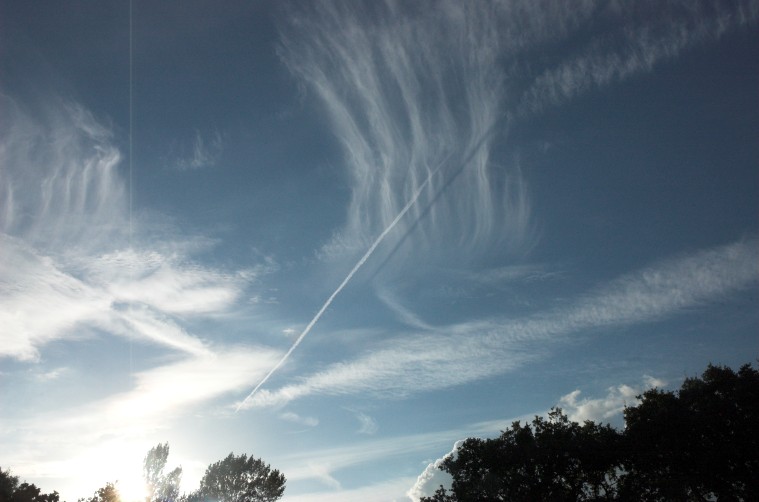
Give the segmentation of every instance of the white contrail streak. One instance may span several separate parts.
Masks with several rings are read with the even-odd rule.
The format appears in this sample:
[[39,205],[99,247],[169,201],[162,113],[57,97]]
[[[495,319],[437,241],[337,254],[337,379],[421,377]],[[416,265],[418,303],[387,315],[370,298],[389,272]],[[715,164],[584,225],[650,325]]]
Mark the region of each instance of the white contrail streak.
[[256,386],[244,400],[236,407],[236,413],[254,396],[259,389],[284,363],[307,335],[336,297],[344,288],[356,273],[365,263],[386,236],[403,217],[415,203],[426,186],[440,169],[444,165],[445,161],[443,161],[433,170],[418,188],[410,199],[394,219],[375,240],[369,248],[319,310],[293,344],[290,348],[279,361]]

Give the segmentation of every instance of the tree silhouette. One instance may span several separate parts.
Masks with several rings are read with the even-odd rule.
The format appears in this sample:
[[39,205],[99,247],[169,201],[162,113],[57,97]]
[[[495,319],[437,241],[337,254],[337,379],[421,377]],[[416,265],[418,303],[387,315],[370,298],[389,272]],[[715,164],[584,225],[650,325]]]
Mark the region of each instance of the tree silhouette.
[[438,502],[449,501],[513,500],[604,500],[616,494],[616,459],[614,453],[620,435],[609,426],[601,426],[588,421],[581,425],[571,421],[558,409],[552,409],[547,418],[535,417],[531,424],[522,425],[518,420],[496,439],[466,439],[456,454],[445,459],[440,468],[453,476],[452,494],[441,488],[433,496],[421,500]]
[[9,471],[5,471],[0,467],[0,502],[59,502],[59,494],[55,491],[49,494],[41,493],[41,489],[32,484],[26,482],[20,483],[18,476],[13,476]]
[[653,389],[642,394],[640,405],[627,408],[624,413],[626,428],[620,431],[588,421],[581,425],[571,421],[558,409],[553,409],[547,419],[537,417],[529,424],[514,423],[496,439],[467,439],[455,454],[446,458],[439,467],[453,476],[452,490],[440,487],[433,496],[421,499],[426,502],[476,501],[481,500],[545,500],[568,501],[635,500],[653,501],[690,500],[717,500],[740,501],[759,500],[759,372],[746,364],[737,373],[728,368],[709,365],[701,378],[687,378],[677,393]]
[[178,467],[168,473],[163,472],[166,465],[169,452],[169,446],[167,442],[163,444],[159,444],[149,450],[144,460],[143,469],[143,473],[148,493],[146,498],[147,502],[173,502],[179,497],[179,487],[181,480],[182,468]]
[[273,470],[261,460],[245,454],[236,456],[231,452],[226,458],[213,464],[209,465],[201,481],[199,489],[186,498],[191,502],[209,501],[228,502],[272,502],[281,498],[284,492],[286,477],[277,470]]
[[625,446],[622,460],[627,472],[622,484],[622,496],[634,496],[639,500],[759,500],[759,372],[748,365],[742,366],[737,373],[728,368],[709,365],[701,378],[687,378],[677,394],[654,389],[644,393],[640,405],[625,409]]
[[86,499],[82,498],[79,499],[78,502],[121,502],[121,497],[114,483],[107,482],[106,485],[102,487],[95,492],[92,497]]

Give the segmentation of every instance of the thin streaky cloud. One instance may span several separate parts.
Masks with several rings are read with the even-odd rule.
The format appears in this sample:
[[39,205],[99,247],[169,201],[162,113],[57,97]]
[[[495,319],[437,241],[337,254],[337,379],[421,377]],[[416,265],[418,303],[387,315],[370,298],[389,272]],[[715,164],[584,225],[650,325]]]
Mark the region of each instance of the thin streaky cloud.
[[[173,350],[198,355],[209,355],[207,342],[183,326],[187,319],[232,311],[248,286],[268,267],[268,263],[246,269],[222,270],[200,264],[193,255],[215,245],[201,236],[186,236],[161,229],[165,238],[155,241],[149,218],[136,217],[130,226],[125,179],[119,169],[121,157],[109,128],[78,104],[42,99],[34,111],[4,95],[1,100],[5,115],[0,153],[0,177],[9,196],[3,202],[6,209],[0,235],[0,319],[7,330],[0,356],[30,361],[39,359],[39,348],[56,339],[76,340],[92,336],[117,335],[139,342],[154,343]],[[133,238],[128,237],[129,227],[134,228]]]
[[[414,25],[397,25],[390,18],[393,9],[387,5],[378,6],[380,16],[373,18],[358,15],[349,4],[331,4],[319,10],[319,24],[306,17],[296,18],[297,34],[308,38],[308,44],[284,37],[282,55],[291,70],[316,89],[333,118],[333,125],[346,150],[346,159],[355,184],[349,216],[350,238],[360,247],[364,241],[372,243],[322,306],[280,361],[236,408],[242,409],[297,348],[345,286],[398,226],[403,236],[429,233],[416,225],[424,217],[425,222],[459,221],[461,232],[474,229],[476,236],[460,237],[459,244],[468,247],[482,238],[490,239],[495,221],[500,214],[517,215],[520,235],[526,221],[525,196],[519,195],[504,202],[504,211],[495,211],[488,152],[493,127],[497,124],[502,75],[493,72],[497,29],[488,18],[489,10],[459,9],[457,4],[446,4],[430,25],[419,17]],[[410,50],[409,42],[424,42],[413,47],[435,47],[434,43],[451,39],[449,30],[469,35],[470,23],[478,26],[478,40],[460,39],[451,50],[457,70],[464,69],[476,76],[464,82],[463,94],[470,108],[462,123],[469,125],[467,130],[455,130],[456,118],[450,113],[447,75],[440,74],[442,53],[427,54],[421,61]],[[455,182],[469,185],[462,197],[438,200],[446,183],[437,179],[438,171],[445,175],[452,155],[459,172],[467,172]],[[430,116],[422,115],[419,106],[419,80],[431,76],[440,94]],[[392,106],[389,88],[400,89],[404,107]],[[462,199],[470,208],[439,207]],[[443,127],[445,135],[442,142],[429,138]],[[455,141],[461,148],[439,151],[439,147]],[[409,146],[403,141],[404,133],[402,127],[413,138]],[[368,19],[378,20],[374,26],[361,26]],[[459,220],[467,213],[472,217],[469,222]],[[346,95],[342,91],[348,91],[348,102],[337,97]],[[324,65],[336,64],[327,74]],[[310,55],[303,60],[303,50]],[[450,216],[439,214],[449,210]]]
[[[583,52],[553,68],[546,69],[525,92],[516,109],[516,114],[535,113],[549,107],[558,105],[593,88],[624,80],[639,73],[650,72],[656,64],[676,57],[681,53],[699,44],[718,39],[727,32],[749,25],[756,25],[759,15],[759,3],[755,0],[746,0],[735,2],[658,2],[654,8],[644,2],[619,2],[617,16],[623,23],[624,29],[607,35],[607,40],[594,39]],[[637,25],[627,21],[636,8],[653,8],[658,16],[649,16],[644,23]],[[679,15],[673,16],[671,11],[677,11]]]
[[376,290],[377,297],[405,324],[416,329],[427,330],[433,329],[433,326],[423,320],[419,316],[402,304],[404,303],[398,300],[397,295],[392,293],[384,286],[379,286]]
[[[376,1],[364,9],[356,3],[335,2],[306,13],[294,12],[292,24],[284,31],[281,54],[286,66],[313,91],[330,118],[333,129],[345,152],[345,167],[353,190],[344,225],[324,248],[326,257],[365,248],[389,224],[441,163],[446,163],[443,175],[424,190],[408,218],[397,226],[394,236],[407,236],[415,254],[406,253],[402,261],[418,256],[433,257],[453,253],[460,259],[476,255],[495,241],[519,248],[529,227],[529,210],[514,210],[525,198],[522,182],[513,182],[518,172],[494,173],[489,163],[493,132],[501,116],[504,77],[496,61],[499,46],[498,31],[490,4],[439,3],[431,10]],[[462,173],[447,187],[450,173],[461,169]]]
[[282,358],[271,370],[254,388],[247,397],[237,405],[236,411],[244,408],[247,402],[254,397],[256,393],[268,380],[288,359],[293,352],[300,344],[326,311],[334,300],[346,286],[360,269],[372,255],[377,247],[382,243],[385,238],[402,219],[405,215],[414,205],[427,184],[431,181],[441,166],[438,166],[421,185],[402,209],[384,230],[380,234],[339,285],[328,298],[322,306]]
[[573,306],[537,314],[524,319],[510,320],[491,319],[438,327],[434,333],[407,333],[349,362],[336,363],[324,370],[272,391],[264,390],[245,403],[245,407],[279,405],[313,394],[337,396],[357,394],[400,398],[426,391],[451,387],[513,370],[540,357],[550,349],[552,343],[569,343],[571,334],[596,328],[650,322],[674,315],[686,308],[698,307],[755,284],[759,278],[759,240],[747,239],[727,245],[701,251],[691,255],[669,260],[624,276],[588,294]]

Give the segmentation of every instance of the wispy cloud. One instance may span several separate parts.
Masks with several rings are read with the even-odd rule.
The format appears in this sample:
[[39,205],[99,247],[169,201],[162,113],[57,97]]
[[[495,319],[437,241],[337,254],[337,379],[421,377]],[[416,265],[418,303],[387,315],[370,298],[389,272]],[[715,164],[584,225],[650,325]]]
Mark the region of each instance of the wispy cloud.
[[366,394],[389,397],[403,397],[411,394],[458,385],[513,370],[530,361],[540,357],[558,343],[569,343],[568,335],[589,329],[655,321],[720,299],[743,288],[754,286],[759,278],[759,240],[748,239],[665,261],[622,277],[581,297],[573,306],[544,312],[522,319],[492,319],[439,327],[434,332],[408,333],[376,347],[352,361],[337,363],[324,370],[273,391],[263,390],[246,403],[245,407],[279,405],[311,394],[334,395]]
[[[16,418],[5,420],[0,431],[0,449],[14,454],[6,459],[22,474],[39,478],[63,476],[76,480],[106,443],[117,451],[134,453],[133,465],[139,465],[151,434],[171,425],[178,415],[210,404],[260,378],[282,353],[271,348],[227,345],[212,332],[196,332],[202,318],[233,316],[250,285],[273,267],[269,259],[247,269],[230,269],[203,265],[198,257],[216,245],[211,239],[154,224],[155,215],[129,211],[127,185],[122,171],[121,157],[110,129],[79,105],[42,98],[33,110],[2,94],[3,119],[0,140],[0,179],[3,194],[0,234],[0,323],[3,327],[0,357],[31,363],[43,360],[47,346],[52,340],[75,345],[85,338],[120,337],[131,344],[149,343],[162,349],[134,366],[140,369],[116,375],[93,374],[117,389],[103,399],[83,388],[75,403],[56,404],[53,412],[42,401],[32,416],[21,406]],[[112,480],[125,466],[123,457],[98,462]],[[67,377],[77,378],[92,369],[68,362]],[[52,386],[60,372],[39,373]],[[56,455],[40,456],[39,451],[56,451]],[[123,356],[132,368],[131,351]],[[220,403],[218,413],[228,412]]]
[[[390,224],[438,165],[443,168],[377,254],[390,261],[406,273],[415,270],[408,266],[472,261],[498,246],[525,249],[534,242],[528,191],[517,165],[491,161],[493,140],[507,133],[508,122],[569,100],[582,93],[651,70],[654,65],[700,43],[717,39],[727,32],[757,22],[759,2],[748,0],[728,3],[667,1],[663,2],[600,2],[589,0],[567,6],[553,1],[524,1],[465,4],[447,1],[413,6],[388,2],[342,2],[290,11],[291,22],[285,27],[280,54],[285,64],[319,100],[343,149],[352,193],[344,224],[323,249],[324,256],[360,253]],[[383,274],[391,277],[398,268],[389,267]],[[535,49],[547,56],[536,60]]]
[[395,250],[407,261],[423,255],[427,261],[453,254],[459,259],[473,257],[495,242],[520,248],[529,233],[530,210],[525,186],[517,170],[493,170],[490,161],[491,144],[502,112],[504,76],[497,61],[500,42],[491,4],[436,3],[432,9],[376,1],[365,6],[349,2],[337,2],[293,14],[291,25],[285,31],[281,54],[286,65],[307,84],[321,102],[342,145],[352,191],[345,224],[325,248],[326,255],[363,250],[392,222],[437,168],[443,166],[386,242],[386,250],[406,241],[406,246]]
[[179,170],[194,170],[207,168],[215,166],[220,158],[224,148],[224,142],[221,134],[217,130],[205,137],[196,129],[194,139],[190,148],[183,148],[179,156],[174,162],[175,168]]
[[201,265],[193,256],[213,244],[193,236],[170,233],[163,239],[155,239],[147,219],[129,216],[126,181],[118,170],[121,157],[109,129],[79,105],[48,100],[34,112],[7,96],[2,96],[4,116],[0,153],[0,177],[6,192],[0,242],[0,320],[6,329],[0,355],[30,361],[39,357],[38,348],[55,339],[89,336],[96,332],[129,337],[196,354],[207,353],[206,342],[186,330],[181,319],[229,311],[259,274],[264,273],[267,263],[248,269],[228,271]]
[[684,51],[697,45],[719,38],[729,31],[748,25],[755,24],[759,18],[759,3],[754,0],[732,2],[677,1],[649,2],[623,1],[605,5],[598,22],[606,25],[595,27],[602,32],[586,44],[582,45],[578,53],[543,71],[526,91],[516,108],[517,114],[533,113],[564,102],[588,90],[624,80],[636,74],[651,71],[656,64],[675,57]]

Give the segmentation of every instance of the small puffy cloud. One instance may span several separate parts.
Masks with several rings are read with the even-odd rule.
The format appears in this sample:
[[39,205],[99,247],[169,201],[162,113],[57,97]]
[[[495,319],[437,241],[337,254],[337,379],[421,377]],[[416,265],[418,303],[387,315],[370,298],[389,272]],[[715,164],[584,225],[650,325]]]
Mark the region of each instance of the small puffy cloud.
[[667,382],[645,375],[642,385],[634,387],[624,384],[608,388],[607,395],[601,398],[580,398],[581,391],[577,389],[561,397],[558,404],[572,421],[581,423],[587,420],[597,422],[607,420],[621,413],[627,406],[636,405],[639,401],[637,397],[647,389],[664,386]]
[[286,412],[279,414],[280,418],[286,421],[301,425],[304,425],[310,427],[314,427],[319,424],[319,420],[314,417],[304,417],[297,414],[293,412]]
[[432,496],[437,489],[441,486],[446,488],[450,488],[453,479],[450,475],[439,468],[447,456],[456,456],[459,449],[465,440],[459,440],[454,445],[451,451],[446,455],[430,463],[418,477],[415,484],[407,492],[408,497],[414,502],[418,502],[421,497],[427,497]]

